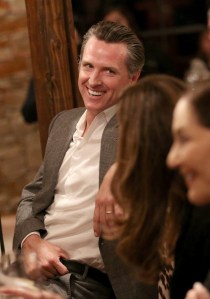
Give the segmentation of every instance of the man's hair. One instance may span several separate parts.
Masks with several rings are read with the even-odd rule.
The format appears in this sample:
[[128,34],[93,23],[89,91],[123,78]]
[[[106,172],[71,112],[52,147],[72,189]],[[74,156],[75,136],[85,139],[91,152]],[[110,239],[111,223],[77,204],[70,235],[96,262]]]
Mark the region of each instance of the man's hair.
[[145,58],[144,53],[144,48],[142,43],[134,32],[126,26],[120,25],[114,22],[106,21],[101,21],[92,26],[87,32],[84,36],[81,48],[80,59],[82,58],[85,46],[90,38],[94,36],[99,40],[109,43],[124,43],[127,47],[128,52],[127,57],[126,63],[128,70],[129,74],[132,75],[136,73],[137,71],[141,71],[143,67]]

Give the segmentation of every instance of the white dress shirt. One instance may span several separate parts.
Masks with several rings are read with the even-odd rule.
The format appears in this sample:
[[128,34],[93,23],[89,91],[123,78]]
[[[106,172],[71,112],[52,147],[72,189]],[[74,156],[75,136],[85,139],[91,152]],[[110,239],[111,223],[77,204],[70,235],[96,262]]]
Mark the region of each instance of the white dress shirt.
[[47,232],[45,239],[61,247],[69,253],[70,259],[80,261],[103,271],[104,267],[98,245],[98,238],[94,236],[93,225],[93,216],[95,204],[95,198],[99,188],[99,163],[101,144],[101,138],[105,127],[116,111],[116,105],[97,115],[86,132],[84,136],[83,135],[86,123],[86,110],[77,124],[73,139],[65,156],[59,171],[58,181],[56,186],[54,200],[47,210],[44,221]]

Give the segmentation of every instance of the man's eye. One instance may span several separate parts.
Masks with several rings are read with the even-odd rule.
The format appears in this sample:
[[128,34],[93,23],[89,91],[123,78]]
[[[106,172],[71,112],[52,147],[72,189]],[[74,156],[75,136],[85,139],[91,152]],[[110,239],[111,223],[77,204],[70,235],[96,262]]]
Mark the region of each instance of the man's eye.
[[88,64],[84,64],[83,67],[87,69],[93,68],[92,67],[92,65]]
[[115,73],[112,69],[108,69],[105,71],[109,74],[115,74]]

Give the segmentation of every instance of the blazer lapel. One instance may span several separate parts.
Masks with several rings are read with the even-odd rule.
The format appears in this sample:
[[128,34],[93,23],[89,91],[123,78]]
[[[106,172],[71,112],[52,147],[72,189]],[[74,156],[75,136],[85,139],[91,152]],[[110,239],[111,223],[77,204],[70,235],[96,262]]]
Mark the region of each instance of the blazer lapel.
[[105,128],[102,136],[101,145],[100,159],[99,174],[99,185],[100,185],[102,181],[105,174],[111,165],[115,162],[116,157],[116,153],[118,134],[118,125],[117,120],[115,115],[109,122]]

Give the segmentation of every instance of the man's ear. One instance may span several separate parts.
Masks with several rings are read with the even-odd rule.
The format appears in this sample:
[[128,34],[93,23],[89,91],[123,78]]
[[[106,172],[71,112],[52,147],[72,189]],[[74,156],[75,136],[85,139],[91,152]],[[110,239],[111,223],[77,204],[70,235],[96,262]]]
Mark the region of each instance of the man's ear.
[[140,70],[138,71],[133,75],[131,79],[133,83],[138,81],[139,77],[140,77],[141,71]]

